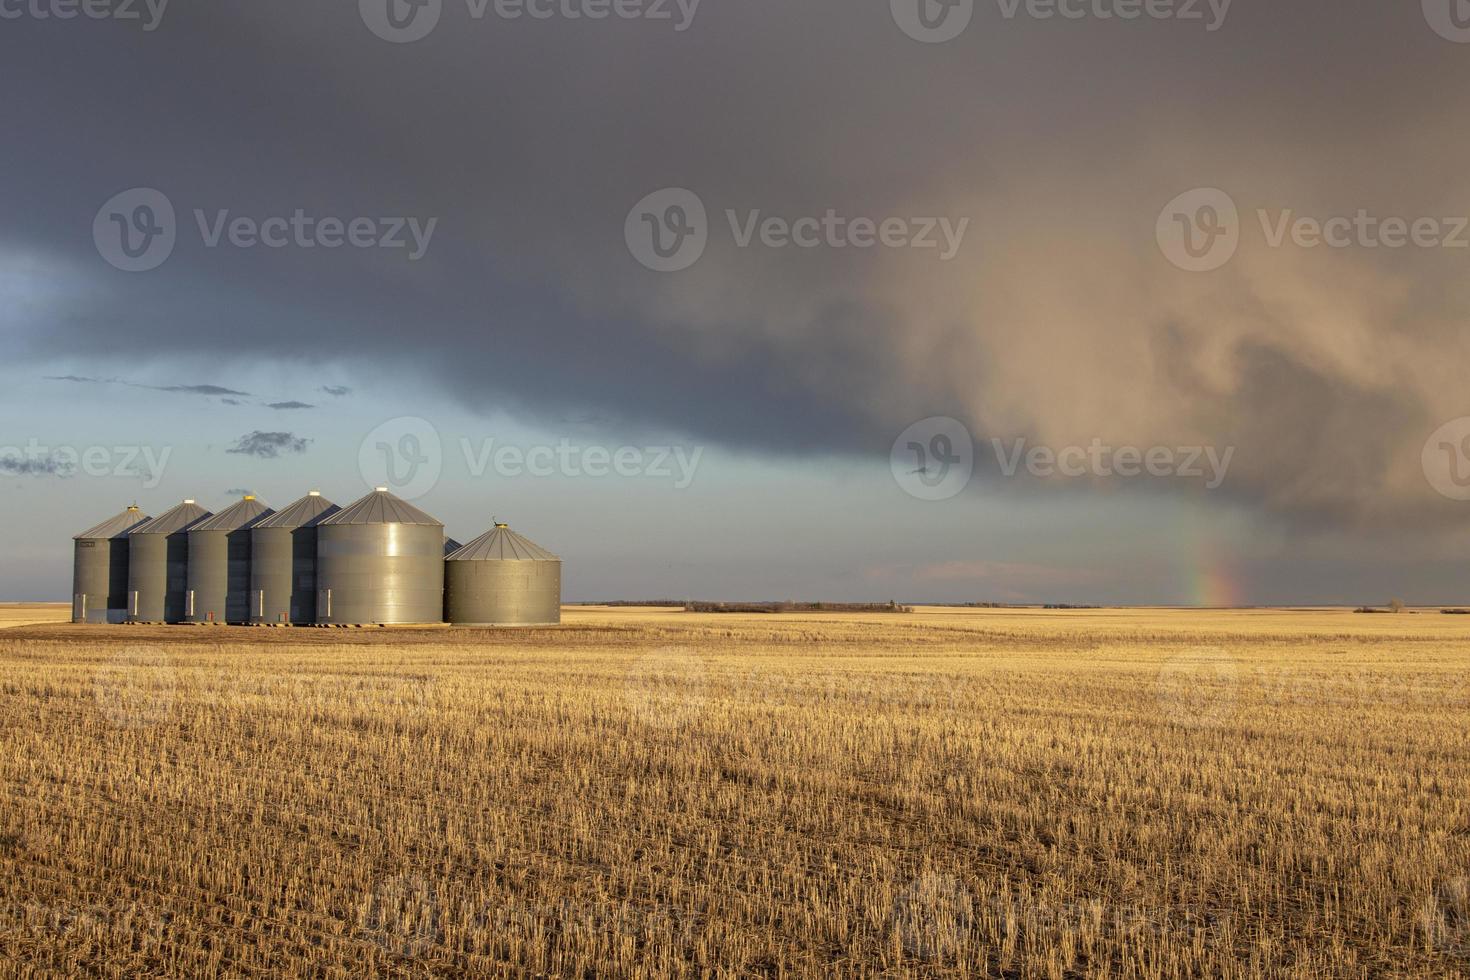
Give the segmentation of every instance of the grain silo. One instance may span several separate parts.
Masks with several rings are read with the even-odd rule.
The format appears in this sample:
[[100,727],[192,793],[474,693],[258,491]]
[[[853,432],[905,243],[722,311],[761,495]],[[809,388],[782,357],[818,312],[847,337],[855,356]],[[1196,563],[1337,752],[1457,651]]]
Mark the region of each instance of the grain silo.
[[342,509],[312,490],[308,495],[256,524],[252,530],[250,593],[250,622],[256,624],[289,624],[308,625],[316,622],[317,544],[319,523]]
[[254,525],[275,512],[250,495],[246,495],[241,501],[191,528],[188,534],[188,586],[185,621],[194,624],[244,623],[248,621],[251,553],[251,530]]
[[133,623],[179,623],[185,620],[187,595],[188,531],[213,515],[189,499],[151,520],[134,528],[129,535],[129,564],[127,620]]
[[446,557],[454,551],[462,547],[462,543],[446,535],[444,546],[444,556]]
[[438,521],[380,487],[343,510],[321,521],[318,526],[317,579],[317,621],[326,625],[403,624],[442,623],[445,527]]
[[490,531],[449,555],[445,562],[445,620],[455,625],[538,625],[559,623],[561,602],[561,559],[500,523]]
[[74,536],[73,623],[119,623],[125,621],[128,605],[129,531],[149,520],[137,506],[130,506],[123,512],[81,533]]

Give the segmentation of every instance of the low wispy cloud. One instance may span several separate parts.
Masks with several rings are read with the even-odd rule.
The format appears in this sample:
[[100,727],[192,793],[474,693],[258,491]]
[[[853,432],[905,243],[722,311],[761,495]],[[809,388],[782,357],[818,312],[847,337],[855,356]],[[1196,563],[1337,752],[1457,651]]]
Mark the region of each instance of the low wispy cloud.
[[0,456],[0,473],[12,476],[47,476],[70,477],[74,470],[70,464],[54,457],[34,458],[23,458],[11,455]]
[[227,450],[228,453],[251,456],[262,459],[274,459],[284,455],[305,453],[312,440],[286,432],[271,432],[255,431],[240,437],[232,447]]
[[71,375],[46,376],[45,380],[60,381],[85,384],[110,385],[117,385],[171,393],[195,394],[213,396],[230,396],[247,397],[251,393],[211,384],[163,385],[153,385],[138,383],[116,378],[101,378]]
[[340,398],[351,394],[352,390],[350,387],[338,385],[331,385],[327,386],[323,386],[319,389],[321,392],[330,396]]
[[183,385],[157,386],[128,383],[129,386],[167,392],[195,394],[218,396],[248,396],[249,393],[215,385],[204,384],[200,385]]
[[222,398],[220,403],[235,406],[246,404],[238,399],[232,398]]
[[237,488],[230,488],[223,491],[226,496],[245,496],[253,493],[249,489],[235,487]]
[[315,408],[315,405],[293,400],[280,402],[268,403],[267,407],[276,410],[293,410],[310,409]]

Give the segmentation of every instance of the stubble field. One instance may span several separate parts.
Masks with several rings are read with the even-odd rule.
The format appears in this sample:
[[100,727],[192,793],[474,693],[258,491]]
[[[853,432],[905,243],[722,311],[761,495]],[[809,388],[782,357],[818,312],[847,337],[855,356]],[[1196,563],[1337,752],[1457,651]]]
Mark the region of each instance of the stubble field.
[[[1470,616],[1328,612],[1040,611],[928,609],[902,614],[700,615],[670,610],[578,608],[559,630],[299,630],[22,625],[0,631],[0,973],[26,976],[531,975],[556,976],[1463,976],[1470,964]],[[64,617],[65,609],[0,615],[17,623]]]

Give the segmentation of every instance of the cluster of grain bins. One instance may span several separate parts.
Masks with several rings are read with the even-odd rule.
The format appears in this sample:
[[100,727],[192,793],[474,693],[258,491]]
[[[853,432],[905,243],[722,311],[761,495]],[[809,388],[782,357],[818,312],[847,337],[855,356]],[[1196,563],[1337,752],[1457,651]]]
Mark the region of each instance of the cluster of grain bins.
[[464,546],[447,536],[442,523],[381,487],[343,509],[314,491],[278,512],[249,495],[216,515],[189,499],[153,519],[134,507],[76,536],[72,620],[79,623],[161,623],[347,626],[449,624],[487,626],[559,624],[562,560],[501,524]]

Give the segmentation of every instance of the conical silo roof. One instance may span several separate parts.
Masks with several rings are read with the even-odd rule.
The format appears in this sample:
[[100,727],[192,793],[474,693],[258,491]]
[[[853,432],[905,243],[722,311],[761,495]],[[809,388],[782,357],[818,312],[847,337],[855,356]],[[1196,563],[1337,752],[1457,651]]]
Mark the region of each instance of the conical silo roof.
[[190,531],[233,531],[253,527],[262,519],[271,515],[275,512],[252,496],[247,495],[242,500],[204,521],[191,527]]
[[256,528],[280,528],[291,529],[315,526],[328,517],[340,512],[341,508],[325,498],[317,490],[312,492],[255,524]]
[[462,543],[446,535],[445,539],[444,552],[446,557],[463,546]]
[[379,488],[352,504],[320,522],[320,526],[396,524],[442,526],[441,522],[391,493],[385,488]]
[[123,512],[89,529],[74,536],[74,540],[105,539],[120,538],[126,536],[130,531],[151,519],[135,505],[129,507]]
[[447,556],[448,561],[561,561],[559,557],[512,530],[507,525],[498,524],[488,532]]
[[203,521],[213,516],[211,512],[200,506],[192,498],[187,500],[147,522],[132,529],[130,535],[151,534],[160,534],[167,535],[192,529]]

